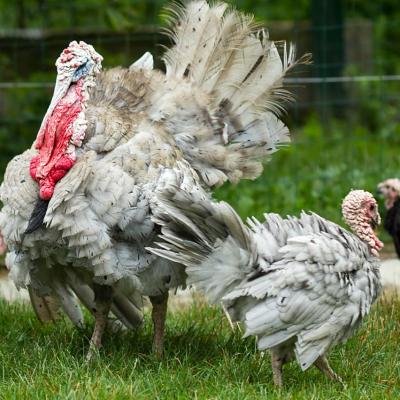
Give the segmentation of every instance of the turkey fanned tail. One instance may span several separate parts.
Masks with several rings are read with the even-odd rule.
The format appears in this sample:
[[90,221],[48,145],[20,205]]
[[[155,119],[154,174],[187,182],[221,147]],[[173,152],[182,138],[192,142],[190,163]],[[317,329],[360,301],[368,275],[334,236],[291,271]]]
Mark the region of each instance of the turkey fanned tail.
[[[167,128],[183,152],[186,158],[196,170],[206,185],[210,187],[220,186],[226,181],[237,182],[241,179],[254,179],[262,173],[262,162],[282,145],[289,142],[289,131],[279,118],[291,96],[283,87],[283,78],[297,63],[308,63],[309,54],[296,61],[294,45],[287,47],[285,43],[277,44],[270,40],[267,33],[249,17],[223,3],[209,4],[204,0],[187,3],[184,7],[171,7],[170,14],[175,28],[168,34],[176,44],[163,55],[168,85],[157,93],[149,115],[156,121],[168,120]],[[203,129],[192,129],[200,123]]]

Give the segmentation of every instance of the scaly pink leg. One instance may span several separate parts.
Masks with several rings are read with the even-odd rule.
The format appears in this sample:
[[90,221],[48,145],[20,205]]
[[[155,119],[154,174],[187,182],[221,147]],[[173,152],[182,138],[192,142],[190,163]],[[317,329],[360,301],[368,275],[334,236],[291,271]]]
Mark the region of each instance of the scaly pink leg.
[[102,345],[102,337],[106,327],[108,320],[108,314],[109,314],[112,302],[113,292],[112,288],[110,286],[94,284],[94,287],[93,287],[95,295],[95,310],[93,310],[95,315],[95,325],[93,333],[91,338],[90,343],[89,351],[87,355],[87,362],[94,358],[94,356],[98,354],[98,351]]

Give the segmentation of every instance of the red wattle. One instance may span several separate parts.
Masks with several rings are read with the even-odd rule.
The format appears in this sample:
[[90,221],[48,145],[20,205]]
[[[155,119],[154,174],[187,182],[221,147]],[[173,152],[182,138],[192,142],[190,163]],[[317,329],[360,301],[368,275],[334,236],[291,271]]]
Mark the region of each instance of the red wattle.
[[75,164],[75,159],[71,158],[69,155],[65,155],[56,163],[54,167],[45,178],[37,180],[39,184],[40,189],[39,194],[40,198],[44,200],[50,200],[54,192],[55,184],[65,176],[69,170]]
[[36,179],[37,168],[40,162],[40,157],[39,155],[32,158],[30,164],[30,175],[35,181]]
[[40,190],[39,193],[41,199],[48,200],[52,197],[55,185],[59,180],[63,178],[76,161],[73,155],[66,152],[70,144],[70,140],[74,132],[74,122],[82,110],[83,97],[82,90],[83,80],[81,79],[75,84],[70,86],[66,94],[54,108],[47,121],[39,132],[36,143],[36,147],[39,151],[39,155],[32,158],[30,165],[30,176],[39,183]]

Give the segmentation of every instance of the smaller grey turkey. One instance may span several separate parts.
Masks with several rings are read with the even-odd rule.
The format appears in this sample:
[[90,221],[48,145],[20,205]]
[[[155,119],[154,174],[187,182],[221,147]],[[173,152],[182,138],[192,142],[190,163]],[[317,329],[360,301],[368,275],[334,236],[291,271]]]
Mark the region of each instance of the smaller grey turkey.
[[384,227],[387,232],[392,236],[397,255],[400,259],[400,179],[392,178],[393,179],[388,179],[378,184],[378,192],[382,194],[385,200],[385,205],[386,211],[384,219]]
[[277,386],[282,386],[282,368],[285,363],[295,358],[303,371],[314,365],[331,379],[341,381],[340,377],[330,368],[326,355],[333,346],[348,339],[368,313],[381,288],[378,253],[383,245],[375,235],[374,228],[381,222],[376,201],[370,193],[360,190],[351,191],[342,202],[343,218],[355,234],[349,232],[338,225],[312,213],[302,213],[299,218],[291,217],[284,219],[276,214],[266,214],[263,225],[252,217],[245,226],[237,214],[228,204],[212,202],[200,191],[188,193],[175,187],[171,187],[159,196],[157,221],[162,227],[161,242],[158,249],[150,249],[154,253],[187,266],[188,283],[203,291],[212,303],[221,302],[232,321],[241,322],[245,328],[245,336],[256,336],[259,350],[270,349],[274,381]]

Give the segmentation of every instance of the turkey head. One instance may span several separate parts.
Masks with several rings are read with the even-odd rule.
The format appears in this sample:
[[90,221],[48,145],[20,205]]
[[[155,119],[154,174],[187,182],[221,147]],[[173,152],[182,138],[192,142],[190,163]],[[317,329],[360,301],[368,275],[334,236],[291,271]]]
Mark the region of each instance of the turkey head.
[[357,236],[370,246],[371,253],[375,256],[379,256],[379,250],[383,249],[383,244],[377,237],[374,230],[380,223],[381,221],[377,203],[371,193],[363,190],[353,190],[344,198],[342,205],[342,212],[345,221]]
[[58,74],[52,100],[40,127],[34,146],[39,150],[39,154],[31,160],[30,171],[31,177],[39,183],[40,190],[39,195],[42,200],[49,200],[52,196],[56,182],[60,180],[74,164],[76,160],[75,148],[80,146],[85,135],[86,126],[85,113],[85,105],[88,99],[88,88],[95,85],[95,74],[100,71],[102,58],[91,45],[82,42],[73,41],[61,54],[56,63]]
[[82,41],[78,42],[74,41],[61,53],[56,62],[57,72],[57,78],[52,99],[41,125],[34,146],[38,151],[38,155],[33,157],[30,163],[30,175],[39,185],[39,198],[33,211],[25,233],[31,233],[41,226],[56,184],[72,167],[76,160],[76,148],[80,147],[85,136],[87,124],[85,117],[85,110],[89,95],[88,91],[90,87],[95,86],[95,75],[100,72],[102,56],[97,53],[92,46]]
[[388,209],[392,208],[395,202],[400,196],[400,179],[392,178],[394,179],[387,179],[383,182],[379,183],[377,187],[378,193],[382,194],[385,200],[385,205],[386,209]]

